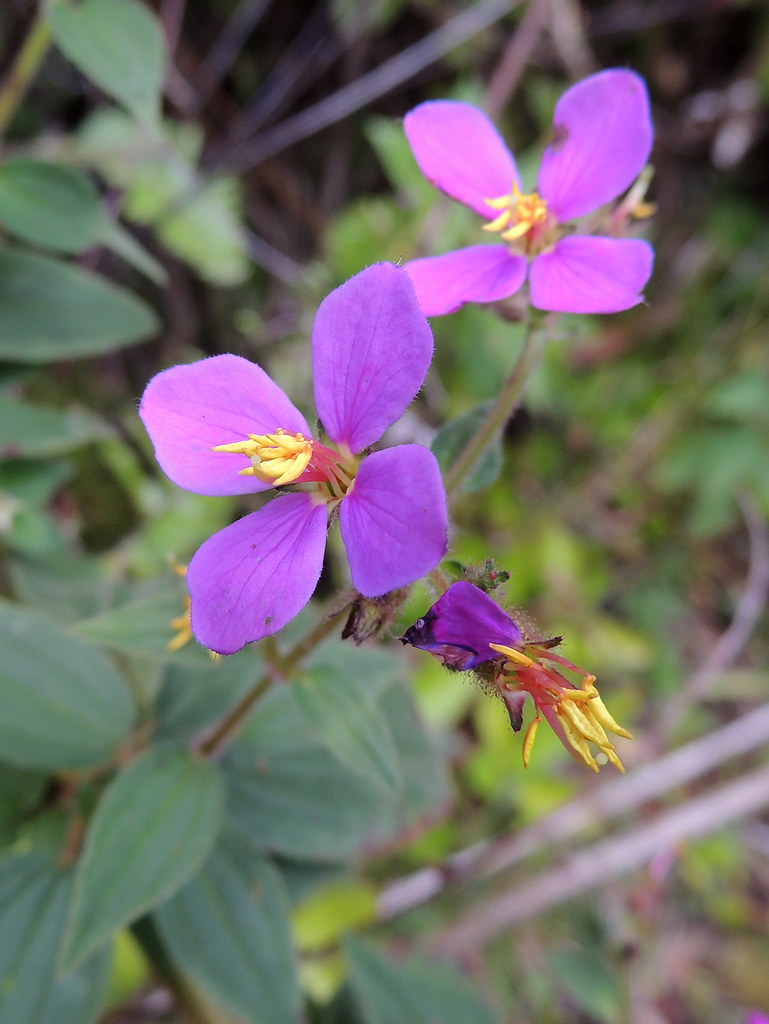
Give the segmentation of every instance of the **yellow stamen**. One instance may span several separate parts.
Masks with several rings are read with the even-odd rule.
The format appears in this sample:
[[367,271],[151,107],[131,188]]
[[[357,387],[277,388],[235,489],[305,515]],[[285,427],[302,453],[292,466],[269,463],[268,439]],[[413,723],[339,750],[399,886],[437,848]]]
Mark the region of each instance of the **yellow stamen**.
[[[489,648],[505,656],[508,662],[504,677],[504,684],[507,689],[517,688],[530,693],[537,709],[536,717],[529,726],[523,744],[524,765],[528,766],[543,707],[552,707],[560,724],[565,742],[582,762],[593,770],[598,771],[600,766],[590,748],[591,743],[619,770],[624,772],[624,767],[606,731],[631,739],[631,734],[620,726],[606,709],[595,685],[596,677],[551,655],[551,660],[560,661],[567,667],[583,675],[582,689],[573,688],[561,674],[544,667],[541,661],[535,660],[513,647],[491,643]],[[521,669],[530,670],[526,674]]]
[[506,210],[496,218],[482,227],[482,230],[494,232],[503,230],[508,224],[512,218],[511,210]]
[[559,720],[564,733],[568,741],[582,762],[588,767],[595,771],[599,771],[599,766],[595,759],[591,753],[587,742],[584,737],[577,732],[569,720],[559,714]]
[[528,768],[538,728],[542,718],[537,714],[535,718],[530,722],[523,741],[522,750],[522,755],[524,767]]
[[587,741],[593,743],[601,749],[612,746],[601,726],[592,720],[588,709],[584,710],[568,699],[564,693],[558,703],[557,710],[560,720],[564,721],[564,716],[569,719],[575,730]]
[[503,655],[511,661],[522,665],[526,667],[535,667],[537,663],[527,656],[519,651],[513,648],[507,646],[490,643],[489,647],[493,650]]
[[591,695],[590,711],[595,720],[599,722],[602,727],[622,737],[629,739],[633,738],[631,733],[619,725],[607,710],[595,686],[595,676],[587,676],[583,682],[583,691]]
[[491,232],[500,232],[503,239],[507,241],[516,241],[524,237],[537,225],[544,224],[549,218],[548,203],[536,192],[525,194],[520,191],[518,185],[514,181],[511,193],[502,196],[486,199],[485,202],[494,209],[503,211],[498,216],[483,226],[483,230]]
[[191,628],[190,613],[190,597],[185,597],[186,612],[182,615],[171,619],[169,624],[176,633],[167,644],[166,649],[170,652],[175,652],[179,650],[194,638]]
[[291,434],[278,427],[275,433],[262,435],[249,434],[247,439],[233,443],[216,446],[212,450],[216,452],[245,455],[253,464],[239,471],[239,475],[251,475],[274,486],[280,486],[297,480],[307,468],[312,458],[313,450],[313,441],[304,437],[302,433]]

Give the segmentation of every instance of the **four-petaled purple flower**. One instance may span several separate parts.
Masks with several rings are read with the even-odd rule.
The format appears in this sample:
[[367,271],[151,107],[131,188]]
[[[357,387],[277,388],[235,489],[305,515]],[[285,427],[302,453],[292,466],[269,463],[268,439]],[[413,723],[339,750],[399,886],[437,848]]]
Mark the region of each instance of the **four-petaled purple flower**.
[[529,277],[531,305],[542,310],[581,313],[609,313],[627,309],[642,301],[642,290],[652,271],[653,251],[645,241],[573,233],[572,223],[616,198],[630,186],[648,160],[653,138],[648,96],[644,80],[629,70],[612,69],[590,76],[566,91],[555,108],[553,140],[544,151],[537,192],[523,194],[515,161],[491,120],[480,110],[464,102],[440,100],[421,103],[405,117],[405,131],[420,169],[433,184],[489,221],[483,230],[498,233],[506,245],[476,245],[440,256],[414,260],[406,264],[424,312],[429,316],[454,312],[467,302],[491,303],[515,294]]
[[279,497],[206,540],[194,556],[186,573],[191,596],[191,628],[202,645],[226,655],[279,630],[308,603],[321,574],[330,511],[337,509],[354,585],[364,596],[375,597],[416,580],[432,570],[446,553],[447,514],[444,488],[435,456],[421,445],[405,444],[361,457],[403,413],[422,385],[433,354],[432,335],[405,271],[385,262],[368,268],[328,295],[318,309],[312,336],[316,409],[334,448],[315,440],[303,415],[259,366],[235,355],[221,355],[163,371],[149,382],[139,408],[163,471],[179,486],[204,495],[238,495],[298,483],[299,491]]
[[[591,750],[591,744],[620,770],[625,770],[606,730],[630,739],[631,734],[617,724],[604,705],[595,685],[596,677],[549,650],[563,638],[542,639],[524,637],[518,625],[491,597],[469,582],[460,581],[452,584],[440,599],[405,634],[401,641],[429,652],[449,667],[461,671],[475,670],[487,688],[496,690],[506,706],[514,730],[519,731],[522,725],[523,704],[527,693],[532,698],[536,711],[525,735],[522,750],[524,765],[528,765],[536,733],[543,716],[547,720],[567,750],[585,765],[598,772],[599,763]],[[558,665],[582,677],[582,688],[578,688],[552,665]]]

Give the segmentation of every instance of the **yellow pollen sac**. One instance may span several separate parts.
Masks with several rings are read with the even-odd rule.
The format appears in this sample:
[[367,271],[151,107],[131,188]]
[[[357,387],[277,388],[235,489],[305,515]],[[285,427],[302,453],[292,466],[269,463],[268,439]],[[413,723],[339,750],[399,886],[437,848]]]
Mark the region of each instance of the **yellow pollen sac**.
[[526,667],[536,667],[536,662],[521,652],[513,648],[507,646],[490,643],[489,646],[492,650],[504,655],[508,660]]
[[264,482],[275,486],[279,486],[293,482],[298,479],[307,468],[312,458],[313,450],[313,441],[304,437],[302,433],[291,434],[278,427],[275,433],[262,435],[250,434],[246,440],[213,447],[213,451],[218,452],[245,455],[253,464],[239,471],[239,475],[252,475]]
[[567,690],[561,692],[556,707],[556,711],[567,738],[580,759],[589,767],[597,772],[598,766],[587,744],[593,743],[619,771],[624,772],[624,767],[606,733],[605,729],[627,738],[632,738],[630,733],[618,725],[606,709],[595,686],[595,677],[586,676],[583,691]]
[[604,705],[596,686],[596,677],[553,655],[549,655],[550,661],[561,662],[569,669],[582,674],[582,689],[574,688],[557,672],[513,647],[492,643],[488,647],[507,658],[505,688],[526,690],[533,699],[537,714],[528,727],[523,744],[523,762],[528,767],[543,709],[551,708],[557,716],[566,746],[588,767],[597,772],[601,767],[591,748],[591,744],[622,773],[625,769],[607,732],[632,739],[631,733],[619,725]]
[[502,210],[501,214],[483,226],[483,230],[491,232],[499,232],[503,240],[514,241],[522,238],[536,226],[547,221],[549,214],[547,202],[541,198],[537,192],[523,194],[514,181],[511,193],[485,201],[494,209]]

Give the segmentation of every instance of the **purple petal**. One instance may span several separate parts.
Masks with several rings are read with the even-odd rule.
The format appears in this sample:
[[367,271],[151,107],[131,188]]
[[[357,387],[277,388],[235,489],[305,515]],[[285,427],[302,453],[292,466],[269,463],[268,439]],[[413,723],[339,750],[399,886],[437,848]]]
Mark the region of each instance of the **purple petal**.
[[283,392],[258,365],[236,355],[225,354],[168,369],[153,377],[145,390],[139,412],[155,448],[156,457],[165,474],[178,485],[196,493],[208,495],[232,495],[263,491],[269,486],[251,476],[238,476],[238,470],[248,467],[248,460],[242,455],[212,452],[212,447],[242,440],[250,433],[268,433],[282,427],[289,432],[310,435],[310,430],[304,418]]
[[601,72],[578,83],[563,95],[556,107],[554,119],[554,140],[544,153],[539,180],[539,190],[561,223],[591,212],[624,192],[639,174],[649,157],[653,139],[648,93],[643,79],[632,71],[614,69]]
[[191,623],[194,634],[205,647],[222,654],[232,654],[247,644],[277,632],[307,604],[316,586],[322,567],[326,539],[327,521],[326,506],[313,503],[310,494],[292,494],[275,498],[260,510],[245,517],[212,536],[199,548],[189,565],[187,580],[191,596]]
[[410,261],[404,267],[413,284],[421,307],[426,316],[436,316],[454,312],[467,302],[490,303],[508,297],[519,290],[526,278],[527,262],[523,257],[514,255],[503,244],[473,246],[443,255]]
[[499,657],[498,653],[489,648],[491,643],[509,646],[521,644],[522,636],[516,622],[490,597],[477,587],[465,581],[460,581],[451,585],[442,597],[404,634],[403,641],[429,652],[451,667],[461,671],[469,670],[484,662]]
[[536,258],[529,271],[532,306],[544,310],[578,313],[610,313],[627,309],[643,301],[642,289],[651,275],[654,256],[652,247],[642,240],[579,236],[569,236],[559,241],[553,250]]
[[355,453],[376,442],[388,427],[398,420],[423,384],[433,353],[433,338],[406,271],[389,263],[381,263],[366,269],[332,292],[321,304],[314,323],[312,338],[316,404],[319,416],[330,438],[338,444],[346,444]]
[[497,217],[500,212],[487,205],[486,200],[511,193],[513,182],[520,184],[514,159],[493,123],[480,109],[463,102],[440,100],[422,103],[406,115],[404,125],[409,142],[420,169],[432,184],[469,207],[486,219]]
[[417,580],[432,570],[445,554],[447,546],[447,518],[446,497],[437,461],[431,452],[420,445],[402,445],[372,454],[362,463],[353,488],[340,505],[340,524],[355,587],[365,596],[374,597]]

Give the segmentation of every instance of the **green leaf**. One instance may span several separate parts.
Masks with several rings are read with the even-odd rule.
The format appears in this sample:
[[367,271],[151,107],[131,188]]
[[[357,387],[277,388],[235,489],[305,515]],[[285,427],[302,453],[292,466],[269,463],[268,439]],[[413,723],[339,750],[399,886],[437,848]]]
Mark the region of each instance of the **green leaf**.
[[57,869],[48,856],[35,852],[23,856],[7,858],[0,863],[0,934],[5,938],[0,943],[0,1024],[92,1024],[98,1016],[107,980],[110,959],[108,950],[96,956],[76,971],[60,976],[56,974],[56,958],[72,886],[72,873]]
[[182,657],[185,649],[177,652],[177,658],[167,671],[164,684],[156,700],[157,737],[159,741],[172,739],[187,740],[220,718],[252,687],[263,671],[263,662],[253,647],[214,662],[199,647],[194,657],[195,665]]
[[127,688],[107,657],[100,651],[66,634],[40,615],[8,602],[0,602],[0,707],[0,749],[3,759],[19,766],[52,770],[88,767],[99,764],[111,757],[130,730],[133,718],[133,704]]
[[18,157],[0,166],[0,222],[7,230],[27,242],[65,253],[79,253],[98,244],[105,245],[159,285],[165,283],[166,275],[161,264],[124,228],[113,220],[101,205],[98,194],[91,180],[83,171],[66,165]]
[[264,699],[243,733],[243,740],[234,746],[223,763],[228,783],[228,808],[233,821],[263,848],[290,856],[320,860],[339,860],[356,852],[371,834],[387,801],[371,784],[347,771],[315,736],[299,707],[293,688],[283,687],[272,692]]
[[[456,461],[464,449],[468,441],[475,433],[489,412],[492,402],[488,400],[469,412],[445,424],[433,440],[431,448],[436,457],[443,472],[446,473]],[[495,482],[502,470],[503,462],[501,441],[497,439],[491,445],[477,463],[463,484],[463,492],[472,493],[485,489]]]
[[318,735],[329,751],[342,765],[384,791],[397,791],[402,783],[397,752],[391,732],[377,704],[383,683],[391,683],[403,670],[402,660],[373,649],[343,649],[339,650],[337,658],[319,662],[312,667],[305,678],[295,684],[298,704],[310,728]]
[[49,257],[6,246],[0,254],[0,358],[26,363],[41,363],[104,353],[144,339],[156,330],[157,322],[153,311],[143,302],[128,292],[95,275]]
[[33,159],[20,158],[11,160],[0,166],[0,223],[13,234],[33,244],[68,253],[77,253],[95,245],[101,233],[102,212],[96,190],[86,174],[69,166]]
[[[74,468],[70,462],[59,459],[50,462],[15,458],[0,462],[0,490],[17,498],[25,504],[36,505],[44,505],[61,485],[73,475]],[[2,419],[3,399],[0,395],[0,433],[2,430]]]
[[590,1018],[609,1023],[620,1019],[622,1000],[616,978],[605,963],[588,950],[574,950],[574,951],[554,953],[550,958],[550,975],[556,984],[562,986],[576,1006]]
[[117,776],[105,791],[87,830],[83,853],[78,865],[73,904],[64,941],[63,965],[66,969],[82,961],[110,937],[114,930],[132,921],[176,892],[202,864],[216,839],[221,823],[223,797],[222,778],[216,765],[193,758],[187,751],[156,747],[144,753]]
[[51,4],[48,18],[56,43],[70,61],[105,92],[124,106],[139,120],[157,122],[165,64],[165,45],[160,23],[145,5],[134,0],[84,0],[76,4]]
[[89,443],[94,440],[108,435],[109,431],[105,423],[89,413],[81,411],[64,411],[26,402],[16,401],[4,395],[0,395],[0,455],[5,458],[26,458],[58,455]]
[[132,234],[121,225],[104,214],[99,239],[101,243],[133,266],[157,285],[162,287],[167,281],[167,275],[163,266],[144,246],[140,244]]
[[298,1016],[300,997],[290,923],[290,902],[280,875],[268,860],[260,857],[246,837],[233,831],[223,834],[201,871],[155,913],[155,919],[165,946],[175,964],[250,1024],[295,1024]]
[[157,225],[158,235],[166,246],[195,269],[206,281],[223,286],[237,285],[245,280],[250,268],[244,231],[240,221],[241,200],[239,183],[236,179],[221,178],[206,184],[196,182],[192,195],[182,194],[174,205],[173,211],[164,215]]
[[388,839],[430,817],[435,817],[447,806],[446,772],[417,716],[411,698],[399,684],[385,689],[377,706],[395,741],[398,769],[404,783],[396,793],[382,791],[369,780],[347,770],[318,739],[299,706],[294,687],[277,689],[264,699],[243,732],[243,740],[234,747],[222,765],[227,775],[230,798],[228,808],[233,821],[263,847],[285,856],[320,861],[333,861],[349,857],[367,844]]
[[49,778],[45,773],[28,771],[0,763],[0,846],[6,846],[16,839],[20,827],[40,805],[49,782]]
[[371,117],[365,121],[364,128],[365,136],[373,147],[386,175],[392,187],[407,197],[413,207],[421,211],[434,205],[437,197],[435,189],[421,171],[415,159],[402,124],[398,123],[393,118]]
[[127,654],[145,654],[162,661],[181,661],[199,667],[210,666],[210,656],[194,639],[176,652],[169,651],[168,645],[177,632],[171,624],[172,620],[181,617],[185,611],[184,597],[185,587],[179,580],[180,586],[169,586],[156,593],[141,597],[91,618],[79,621],[71,627],[71,632],[87,639],[91,642]]
[[115,601],[115,592],[120,592],[122,584],[114,579],[114,572],[96,558],[89,558],[65,549],[43,558],[14,558],[9,565],[14,591],[20,599],[64,624],[94,614],[98,610],[109,606]]
[[391,686],[383,695],[379,704],[381,714],[388,723],[396,745],[403,785],[390,804],[381,807],[376,830],[370,839],[389,840],[401,833],[412,831],[416,826],[439,819],[449,808],[449,788],[446,767],[434,741],[427,732],[409,692],[403,685]]
[[407,963],[395,964],[379,952],[372,944],[348,938],[344,945],[350,969],[350,982],[363,1014],[364,1024],[469,1024],[495,1024],[495,1016],[472,987],[450,968],[409,959]]
[[247,238],[242,222],[241,183],[234,177],[217,176],[214,180],[203,180],[196,166],[204,141],[201,126],[191,123],[164,123],[156,137],[149,141],[139,125],[117,110],[102,110],[91,116],[80,131],[78,150],[81,159],[97,166],[106,179],[123,190],[124,200],[122,213],[125,219],[152,226],[163,243],[178,256],[192,265],[201,277],[214,284],[231,285],[244,281],[250,273]]

